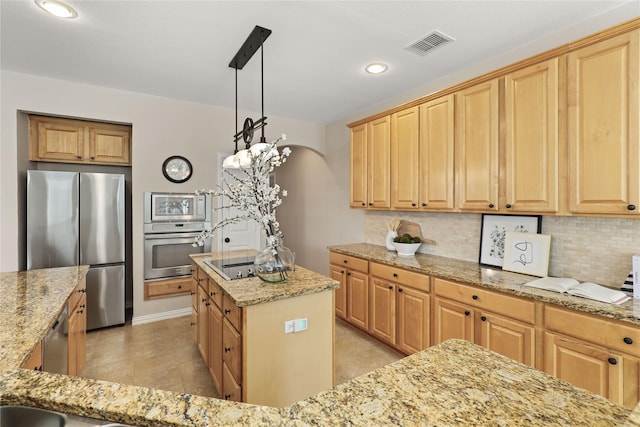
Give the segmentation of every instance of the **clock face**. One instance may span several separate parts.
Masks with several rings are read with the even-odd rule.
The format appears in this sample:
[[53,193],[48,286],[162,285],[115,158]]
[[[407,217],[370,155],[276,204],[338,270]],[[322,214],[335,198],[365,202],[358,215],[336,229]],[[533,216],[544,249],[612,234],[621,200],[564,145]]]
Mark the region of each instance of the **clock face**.
[[171,156],[165,160],[162,166],[162,171],[165,177],[170,181],[176,183],[181,183],[187,181],[191,176],[193,171],[191,163],[185,158],[181,156]]

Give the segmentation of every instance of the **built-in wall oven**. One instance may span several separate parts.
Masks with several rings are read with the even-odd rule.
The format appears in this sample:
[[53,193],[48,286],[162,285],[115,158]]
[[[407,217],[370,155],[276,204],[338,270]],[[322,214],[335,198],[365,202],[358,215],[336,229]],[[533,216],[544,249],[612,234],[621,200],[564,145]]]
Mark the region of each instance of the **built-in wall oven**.
[[211,227],[211,196],[192,193],[171,193],[145,192],[144,197],[144,272],[145,280],[156,280],[173,278],[190,275],[191,261],[189,254],[211,252],[210,238],[203,246],[193,246],[195,239],[202,231]]

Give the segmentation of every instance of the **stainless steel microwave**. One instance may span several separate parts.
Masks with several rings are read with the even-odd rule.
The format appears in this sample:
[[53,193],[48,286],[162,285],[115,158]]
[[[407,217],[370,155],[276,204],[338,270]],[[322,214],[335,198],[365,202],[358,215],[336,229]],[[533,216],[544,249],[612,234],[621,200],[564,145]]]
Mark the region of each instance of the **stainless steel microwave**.
[[172,222],[211,222],[211,196],[207,194],[183,193],[174,193],[144,192],[144,223],[148,224]]

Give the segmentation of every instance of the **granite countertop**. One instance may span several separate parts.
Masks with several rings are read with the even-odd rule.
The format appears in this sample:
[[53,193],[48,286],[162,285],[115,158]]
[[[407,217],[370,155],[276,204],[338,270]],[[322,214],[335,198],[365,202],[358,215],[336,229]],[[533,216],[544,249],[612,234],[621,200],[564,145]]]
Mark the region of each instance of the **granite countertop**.
[[56,319],[73,290],[85,276],[90,266],[75,266],[48,269],[44,269],[16,272],[0,273],[0,337],[0,370],[15,368],[19,367],[27,359],[34,347],[44,336],[46,332]]
[[20,370],[0,373],[0,404],[17,404],[36,406],[142,426],[211,426],[234,425],[268,426],[399,425],[432,425],[543,426],[554,425],[613,426],[628,422],[630,411],[607,400],[471,343],[460,340],[449,340],[288,407],[280,409],[98,381]]
[[[290,273],[286,281],[278,283],[267,283],[256,277],[252,277],[227,281],[203,261],[217,255],[213,254],[198,254],[189,256],[210,278],[216,282],[238,307],[243,307],[310,294],[332,290],[338,288],[340,283],[338,281],[296,265],[294,271]],[[234,257],[244,255],[245,251],[231,252]]]
[[544,426],[554,423],[558,425],[634,425],[629,410],[543,373],[466,341],[450,340],[285,408],[267,407],[50,373],[18,369],[34,344],[42,337],[78,282],[86,273],[86,267],[1,274],[0,318],[6,326],[1,334],[0,405],[23,405],[55,410],[76,415],[140,426],[221,426],[225,425],[278,426],[335,425],[513,425]]
[[591,314],[640,325],[640,300],[634,298],[620,305],[615,305],[569,295],[528,287],[523,284],[537,277],[505,271],[500,269],[483,266],[477,263],[438,256],[418,253],[410,257],[398,256],[396,252],[387,250],[384,246],[363,243],[331,246],[329,250],[338,253],[357,257],[429,275],[434,277],[486,288],[514,295],[561,306]]

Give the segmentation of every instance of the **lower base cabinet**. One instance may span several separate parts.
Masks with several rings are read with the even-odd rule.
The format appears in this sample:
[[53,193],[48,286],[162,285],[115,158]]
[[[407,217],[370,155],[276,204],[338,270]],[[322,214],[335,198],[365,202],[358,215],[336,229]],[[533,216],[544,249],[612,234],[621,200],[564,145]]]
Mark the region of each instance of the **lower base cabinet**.
[[209,361],[208,365],[210,374],[216,390],[222,390],[223,376],[223,347],[222,343],[223,329],[223,314],[220,308],[214,304],[210,304],[208,308],[208,322],[209,344]]

